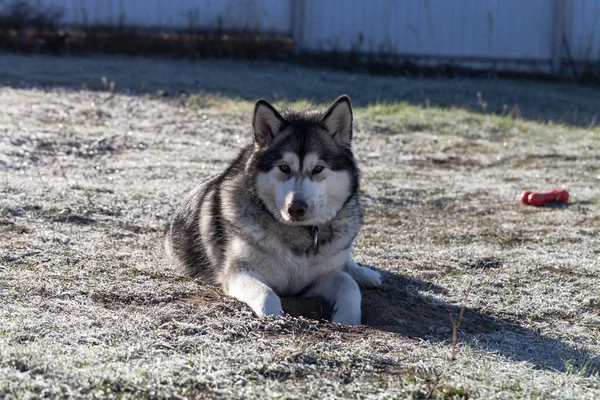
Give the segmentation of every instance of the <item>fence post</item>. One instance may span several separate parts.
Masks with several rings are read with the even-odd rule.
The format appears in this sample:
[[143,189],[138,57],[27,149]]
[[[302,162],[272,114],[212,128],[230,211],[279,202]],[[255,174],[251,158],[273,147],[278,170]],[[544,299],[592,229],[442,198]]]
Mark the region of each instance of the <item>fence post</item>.
[[553,75],[557,76],[561,73],[563,50],[563,39],[565,23],[566,5],[567,0],[554,0],[553,34],[552,49],[551,71]]

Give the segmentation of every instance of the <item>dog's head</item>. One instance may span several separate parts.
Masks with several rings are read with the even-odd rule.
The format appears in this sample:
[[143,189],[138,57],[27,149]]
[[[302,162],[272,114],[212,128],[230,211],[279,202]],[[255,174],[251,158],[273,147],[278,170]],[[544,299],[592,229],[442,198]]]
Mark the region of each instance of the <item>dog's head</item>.
[[269,210],[282,223],[302,225],[319,225],[331,220],[358,189],[358,172],[351,149],[352,131],[352,110],[350,100],[347,96],[341,96],[324,112],[311,110],[300,112],[285,111],[280,114],[273,106],[262,99],[256,103],[253,116],[254,152],[248,166],[257,172],[254,180],[255,192]]

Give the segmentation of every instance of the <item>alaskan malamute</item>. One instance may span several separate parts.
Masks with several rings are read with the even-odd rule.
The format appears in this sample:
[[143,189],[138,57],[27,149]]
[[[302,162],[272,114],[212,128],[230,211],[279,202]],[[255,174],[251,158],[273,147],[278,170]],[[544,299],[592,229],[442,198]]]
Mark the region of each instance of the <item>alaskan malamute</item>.
[[358,200],[359,174],[351,148],[353,119],[350,98],[341,95],[326,111],[279,112],[265,100],[258,100],[253,113],[253,140],[223,173],[207,180],[194,190],[178,209],[167,227],[165,241],[167,252],[188,274],[222,286],[225,293],[248,304],[258,316],[277,316],[283,313],[280,296],[321,296],[331,303],[333,310],[332,321],[343,324],[361,324],[361,298],[359,286],[376,287],[381,284],[380,273],[355,263],[351,255],[352,245],[361,225],[361,213]]

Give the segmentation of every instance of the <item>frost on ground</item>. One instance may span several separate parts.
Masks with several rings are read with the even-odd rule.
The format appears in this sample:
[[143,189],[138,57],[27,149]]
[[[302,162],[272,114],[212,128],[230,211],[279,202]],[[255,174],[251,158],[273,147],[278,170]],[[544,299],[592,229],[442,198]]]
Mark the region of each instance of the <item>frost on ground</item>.
[[[600,112],[599,90],[565,84],[488,80],[449,80],[378,77],[259,63],[166,61],[119,58],[31,58],[6,55],[0,66],[0,105],[0,398],[68,397],[195,398],[332,397],[500,398],[513,397],[600,398],[600,133],[594,112]],[[380,290],[363,291],[363,327],[343,327],[318,320],[328,312],[326,306],[287,298],[286,307],[293,316],[275,319],[256,319],[247,307],[181,275],[163,261],[160,232],[173,206],[192,185],[223,169],[249,139],[250,100],[260,96],[293,105],[330,101],[343,91],[357,100],[355,149],[363,174],[364,228],[356,246],[356,260],[382,270],[385,282]],[[519,205],[520,191],[567,188],[572,196],[568,205],[535,208]],[[101,85],[101,75],[130,93],[80,90],[83,86]],[[457,323],[463,307],[455,350],[452,344],[452,321]],[[159,88],[175,94],[192,81],[185,95],[157,96]],[[143,95],[138,94],[142,79],[150,80]]]

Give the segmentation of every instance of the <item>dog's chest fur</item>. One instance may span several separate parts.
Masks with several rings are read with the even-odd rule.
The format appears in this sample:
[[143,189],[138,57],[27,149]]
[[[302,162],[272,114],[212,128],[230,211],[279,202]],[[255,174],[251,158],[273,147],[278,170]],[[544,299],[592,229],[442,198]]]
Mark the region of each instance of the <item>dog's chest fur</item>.
[[[360,228],[360,212],[357,199],[353,199],[330,223],[318,227],[318,250],[315,254],[313,230],[311,227],[285,225],[270,218],[265,220],[262,210],[246,208],[242,214],[239,209],[230,214],[238,216],[237,220],[230,220],[231,224],[237,227],[236,232],[225,253],[227,258],[244,261],[240,263],[230,264],[229,268],[242,269],[247,265],[253,265],[253,271],[261,275],[268,285],[280,295],[295,295],[305,289],[319,277],[331,271],[343,268],[350,258],[352,243]],[[234,271],[223,271],[226,274]]]
[[306,232],[302,235],[292,232],[288,232],[284,229],[269,231],[255,232],[256,241],[252,241],[238,237],[231,244],[232,255],[245,260],[243,264],[235,265],[234,268],[244,268],[246,263],[253,266],[253,271],[259,273],[269,286],[275,290],[279,295],[294,295],[298,294],[308,287],[319,277],[327,273],[344,267],[350,256],[350,246],[353,238],[345,235],[343,238],[330,229],[320,229],[319,238],[319,249],[316,254],[313,249],[313,241],[308,229],[301,228]]

